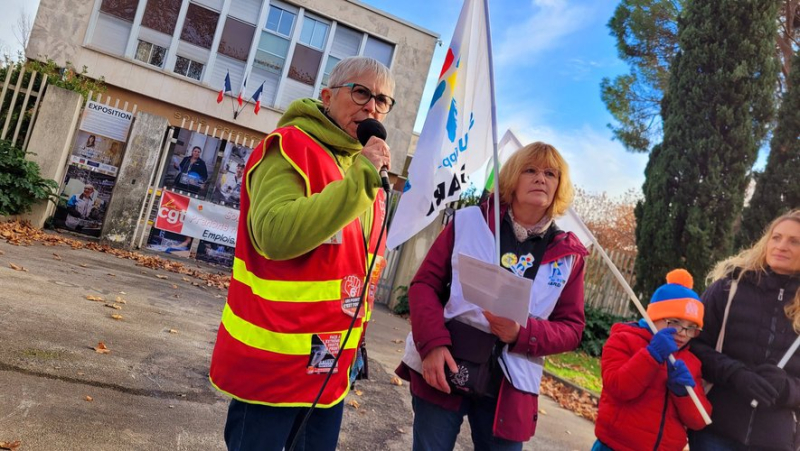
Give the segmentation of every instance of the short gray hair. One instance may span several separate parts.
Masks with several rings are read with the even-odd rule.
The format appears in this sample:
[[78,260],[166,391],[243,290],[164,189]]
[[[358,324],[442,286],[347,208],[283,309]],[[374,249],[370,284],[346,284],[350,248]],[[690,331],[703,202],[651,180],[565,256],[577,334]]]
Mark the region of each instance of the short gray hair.
[[378,83],[385,85],[389,88],[390,92],[385,94],[390,95],[394,93],[395,85],[395,80],[390,70],[382,63],[372,58],[363,56],[347,57],[340,61],[331,71],[328,84],[329,87],[338,86],[350,82],[351,78],[360,76],[366,74],[374,74]]

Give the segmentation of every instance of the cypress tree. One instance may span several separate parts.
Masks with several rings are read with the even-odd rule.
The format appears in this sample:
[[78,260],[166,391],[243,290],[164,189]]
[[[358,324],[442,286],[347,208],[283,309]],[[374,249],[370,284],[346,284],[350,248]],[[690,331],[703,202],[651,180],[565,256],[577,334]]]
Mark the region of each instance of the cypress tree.
[[755,176],[756,184],[755,191],[748,207],[744,209],[742,225],[737,240],[738,247],[748,247],[761,236],[767,225],[775,218],[791,209],[800,207],[800,52],[793,57],[789,79],[788,88],[784,93],[778,115],[777,125],[770,144],[771,149],[765,169]]
[[754,163],[760,143],[764,140],[772,113],[778,68],[774,50],[774,39],[777,28],[778,0],[695,0],[688,2],[679,20],[679,50],[672,63],[668,90],[662,102],[664,136],[662,143],[654,148],[645,171],[644,198],[636,207],[638,253],[636,262],[637,290],[647,296],[664,281],[664,276],[671,269],[681,267],[688,269],[695,277],[695,289],[703,290],[703,279],[713,264],[730,254],[733,241],[732,221],[741,213],[748,172]]

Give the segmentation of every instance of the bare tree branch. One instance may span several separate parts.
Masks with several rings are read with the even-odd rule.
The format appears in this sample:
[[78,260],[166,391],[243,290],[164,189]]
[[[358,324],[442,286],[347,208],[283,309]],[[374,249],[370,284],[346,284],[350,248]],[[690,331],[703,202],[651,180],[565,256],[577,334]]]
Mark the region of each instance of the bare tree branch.
[[22,9],[12,29],[15,38],[19,44],[23,49],[26,48],[31,33],[33,21],[31,15],[24,9]]

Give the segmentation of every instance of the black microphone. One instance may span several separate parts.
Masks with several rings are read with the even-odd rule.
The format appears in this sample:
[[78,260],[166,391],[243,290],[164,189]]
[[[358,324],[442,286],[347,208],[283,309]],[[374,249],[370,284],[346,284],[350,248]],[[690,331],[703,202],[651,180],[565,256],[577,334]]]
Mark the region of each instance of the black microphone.
[[[358,124],[357,131],[357,136],[360,143],[365,146],[371,137],[374,136],[382,140],[386,140],[387,134],[385,127],[378,121],[376,119],[368,118]],[[382,166],[379,171],[383,188],[387,193],[390,192],[390,187],[387,166]]]

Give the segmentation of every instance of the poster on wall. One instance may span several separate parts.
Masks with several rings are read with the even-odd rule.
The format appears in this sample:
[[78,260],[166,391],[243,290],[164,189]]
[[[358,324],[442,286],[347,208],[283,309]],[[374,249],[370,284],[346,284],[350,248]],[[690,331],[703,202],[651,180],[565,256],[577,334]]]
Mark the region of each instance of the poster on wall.
[[239,216],[239,211],[234,209],[225,207],[170,191],[164,190],[160,200],[155,222],[154,228],[184,236],[203,240],[216,245],[235,247]]
[[172,147],[168,156],[167,165],[161,185],[166,188],[193,195],[204,199],[209,190],[211,177],[214,170],[221,139],[186,129],[176,129],[177,141]]
[[93,236],[99,236],[102,228],[103,221],[115,182],[113,177],[105,174],[76,166],[71,164],[67,170],[64,187],[59,197],[59,201],[54,218],[54,226]]
[[99,236],[121,162],[133,115],[126,111],[89,101],[84,109],[76,136],[58,205],[53,220],[55,226],[91,236]]
[[147,243],[147,248],[153,250],[181,257],[189,257],[193,239],[189,237],[168,231],[152,228]]
[[242,145],[238,145],[232,142],[227,142],[219,172],[210,201],[234,208],[239,208],[240,200],[240,195],[245,165],[253,149]]
[[132,113],[92,101],[88,101],[82,115],[71,156],[70,163],[85,169],[104,173],[116,177],[123,155],[123,151],[133,117]]
[[233,267],[234,253],[234,247],[232,247],[201,240],[199,243],[196,256],[197,260],[203,261],[207,263],[229,267]]
[[113,140],[126,142],[133,116],[130,112],[98,103],[94,101],[88,101],[82,115],[80,129],[89,133],[106,137]]
[[79,129],[70,159],[70,163],[82,168],[103,173],[112,176],[116,176],[123,156],[124,142],[115,140],[81,130]]

